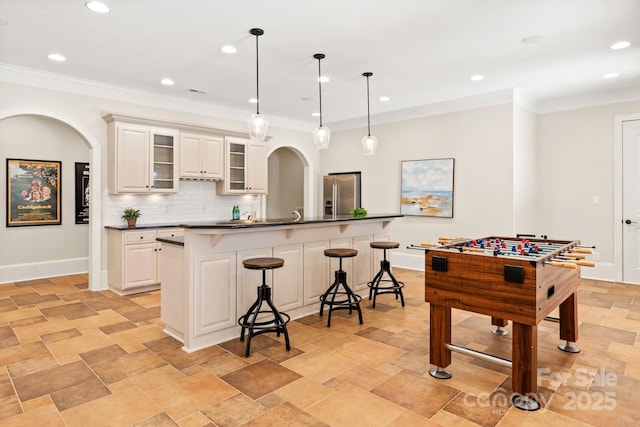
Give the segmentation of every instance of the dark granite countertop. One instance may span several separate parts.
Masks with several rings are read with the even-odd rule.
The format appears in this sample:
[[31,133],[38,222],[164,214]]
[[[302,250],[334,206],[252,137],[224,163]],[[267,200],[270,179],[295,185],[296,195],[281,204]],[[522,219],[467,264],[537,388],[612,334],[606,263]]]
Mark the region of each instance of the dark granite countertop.
[[297,225],[319,223],[332,223],[349,221],[390,219],[404,216],[400,214],[369,214],[364,217],[354,217],[349,215],[345,216],[331,217],[309,217],[303,218],[297,221],[291,218],[278,218],[254,220],[218,221],[212,221],[194,222],[178,225],[184,228],[194,228],[231,229],[244,228],[267,227],[287,225]]
[[105,226],[105,228],[120,230],[124,231],[157,228],[182,228],[201,229],[205,228],[216,229],[233,229],[263,227],[269,227],[287,225],[297,225],[319,223],[332,223],[349,221],[391,219],[401,217],[404,215],[392,213],[394,214],[368,214],[364,217],[354,217],[349,215],[333,217],[307,217],[296,221],[292,218],[276,218],[252,220],[233,220],[222,221],[218,220],[206,221],[196,221],[181,223],[147,224],[139,224],[135,227],[131,228],[126,225]]

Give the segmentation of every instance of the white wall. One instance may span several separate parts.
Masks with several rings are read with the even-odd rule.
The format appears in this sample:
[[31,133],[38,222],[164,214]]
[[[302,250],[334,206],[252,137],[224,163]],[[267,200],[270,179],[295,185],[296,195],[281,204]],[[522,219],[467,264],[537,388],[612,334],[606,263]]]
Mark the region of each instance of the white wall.
[[81,136],[68,126],[53,119],[34,116],[16,116],[0,122],[0,157],[3,161],[2,168],[3,172],[0,176],[0,199],[7,203],[6,169],[6,158],[57,161],[61,161],[61,178],[59,182],[62,198],[61,225],[10,227],[4,227],[6,223],[6,209],[0,209],[0,223],[2,227],[0,251],[0,283],[8,282],[9,272],[6,266],[16,266],[27,275],[37,276],[57,275],[57,262],[62,262],[74,272],[83,272],[88,270],[88,238],[89,228],[86,224],[75,225],[75,162],[89,162],[89,147]]
[[[614,227],[622,227],[614,217],[613,183],[614,175],[622,172],[613,169],[613,130],[614,116],[640,112],[640,101],[636,101],[544,114],[539,115],[538,141],[540,170],[539,190],[538,228],[546,230],[550,237],[580,239],[583,244],[595,245],[600,257],[595,270],[583,269],[583,276],[614,280]],[[600,205],[593,205],[593,196],[600,197]]]
[[402,245],[394,254],[407,254],[404,265],[422,269],[423,257],[421,252],[404,248],[408,245],[424,242],[436,242],[439,236],[455,237],[459,236],[478,237],[500,234],[509,235],[514,232],[513,199],[513,157],[512,104],[505,104],[496,106],[474,109],[379,125],[372,124],[372,134],[378,138],[378,151],[374,157],[364,157],[361,152],[360,139],[366,132],[365,128],[334,133],[329,151],[321,153],[321,173],[358,170],[362,171],[362,204],[369,212],[384,213],[397,213],[400,209],[400,185],[401,161],[406,160],[455,158],[454,185],[454,218],[435,218],[408,216],[393,222],[392,237]]
[[514,233],[534,234],[540,236],[547,232],[542,229],[537,229],[538,191],[538,182],[539,174],[543,172],[539,170],[539,164],[537,144],[537,134],[538,120],[536,114],[519,105],[513,104],[513,161],[514,179],[513,186],[514,208]]

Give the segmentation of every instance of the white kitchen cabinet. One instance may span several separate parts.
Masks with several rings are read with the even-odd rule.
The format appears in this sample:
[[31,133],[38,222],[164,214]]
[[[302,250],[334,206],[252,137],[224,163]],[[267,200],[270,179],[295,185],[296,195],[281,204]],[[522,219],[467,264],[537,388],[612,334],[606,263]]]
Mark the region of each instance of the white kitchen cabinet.
[[353,275],[351,279],[347,278],[350,286],[353,290],[358,291],[368,288],[367,283],[372,280],[374,275],[373,262],[373,251],[369,244],[373,241],[372,235],[366,235],[362,236],[357,236],[353,238],[353,248],[358,250],[358,255],[353,260]]
[[273,248],[273,256],[284,260],[283,268],[273,269],[272,299],[278,311],[285,311],[304,306],[303,288],[304,290],[304,253],[302,244],[291,244],[293,245],[277,246]]
[[178,142],[178,131],[174,129],[154,127],[117,121],[113,119],[108,121],[109,157],[110,172],[109,179],[109,192],[113,194],[128,193],[174,193],[178,191],[178,154],[177,150]]
[[324,251],[329,248],[329,241],[319,241],[315,242],[304,243],[304,275],[303,279],[304,285],[304,301],[305,305],[317,303],[319,308],[319,298],[333,282],[334,278],[334,274],[330,270],[330,263],[329,258],[324,255]]
[[123,295],[155,289],[159,288],[161,280],[160,271],[158,265],[161,244],[156,241],[156,237],[173,237],[183,235],[182,229],[150,229],[128,230],[109,229],[108,236],[108,278],[110,288],[116,292]]
[[245,138],[229,137],[225,137],[225,154],[224,177],[223,181],[219,181],[217,185],[217,190],[219,194],[267,194],[268,171],[267,147],[265,142],[253,141]]
[[238,315],[236,309],[237,304],[236,283],[237,264],[236,251],[218,254],[196,257],[193,268],[197,273],[195,287],[187,304],[189,308],[188,313],[193,316],[189,319],[188,329],[195,340],[202,335],[213,333],[222,329],[236,326]]
[[180,135],[180,178],[189,179],[220,180],[224,178],[224,140],[220,137],[182,133]]

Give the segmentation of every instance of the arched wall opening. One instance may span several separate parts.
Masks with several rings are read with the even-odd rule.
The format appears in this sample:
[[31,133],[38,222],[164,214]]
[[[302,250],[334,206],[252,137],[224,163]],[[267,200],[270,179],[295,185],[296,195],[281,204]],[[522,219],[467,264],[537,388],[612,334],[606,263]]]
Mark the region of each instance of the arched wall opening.
[[[0,130],[4,129],[0,150],[5,158],[24,158],[34,160],[63,160],[61,165],[62,179],[62,224],[53,226],[5,227],[3,234],[6,240],[16,253],[9,257],[3,257],[3,263],[0,267],[0,283],[79,273],[89,271],[89,290],[99,290],[107,287],[101,285],[101,164],[101,145],[90,131],[73,119],[55,112],[36,108],[23,107],[0,110]],[[91,169],[90,189],[91,195],[89,225],[76,225],[74,218],[74,179],[75,169],[74,160],[78,162],[89,162]],[[65,247],[69,241],[82,239],[86,249],[80,254],[71,247]],[[2,181],[2,194],[7,190],[6,180],[8,175],[5,170]],[[65,151],[65,139],[73,141],[74,146]],[[24,129],[24,141],[21,138],[20,128]],[[7,212],[3,212],[5,226]],[[57,134],[60,140],[55,140]],[[32,124],[36,129],[31,129]]]

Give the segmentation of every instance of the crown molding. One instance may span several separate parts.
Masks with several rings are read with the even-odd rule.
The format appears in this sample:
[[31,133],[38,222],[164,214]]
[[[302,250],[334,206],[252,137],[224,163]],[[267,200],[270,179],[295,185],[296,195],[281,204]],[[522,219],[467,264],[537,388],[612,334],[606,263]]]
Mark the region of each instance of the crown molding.
[[[8,83],[104,99],[115,101],[202,115],[242,122],[237,131],[244,132],[244,124],[251,113],[249,109],[245,110],[236,109],[208,103],[163,95],[100,82],[77,78],[21,67],[0,63],[0,81]],[[270,127],[278,127],[292,130],[309,131],[310,124],[275,116],[268,116]]]

